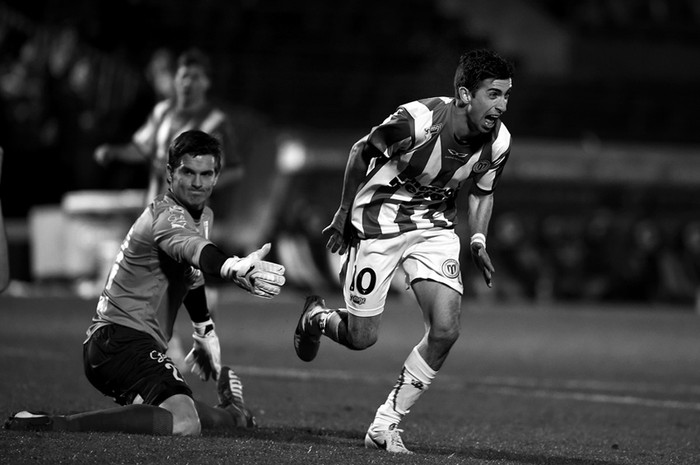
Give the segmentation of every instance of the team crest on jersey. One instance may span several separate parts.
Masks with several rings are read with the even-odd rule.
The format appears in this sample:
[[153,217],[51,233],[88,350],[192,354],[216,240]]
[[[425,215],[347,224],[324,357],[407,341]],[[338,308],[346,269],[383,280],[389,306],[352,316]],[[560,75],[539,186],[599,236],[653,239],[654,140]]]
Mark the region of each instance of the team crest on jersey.
[[474,164],[472,168],[472,172],[475,174],[480,174],[484,173],[490,169],[491,167],[491,161],[489,160],[479,160]]
[[424,130],[426,135],[426,140],[431,138],[435,134],[439,133],[443,125],[443,123],[437,123],[439,124],[435,124]]
[[456,260],[452,259],[448,259],[443,263],[442,267],[442,271],[445,276],[449,278],[457,278],[460,273],[460,268],[459,264]]

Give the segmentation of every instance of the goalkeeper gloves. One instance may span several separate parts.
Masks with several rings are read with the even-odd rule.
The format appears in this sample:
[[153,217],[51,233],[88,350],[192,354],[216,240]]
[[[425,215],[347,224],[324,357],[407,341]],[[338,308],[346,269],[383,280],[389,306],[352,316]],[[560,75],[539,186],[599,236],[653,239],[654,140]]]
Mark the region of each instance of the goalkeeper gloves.
[[221,355],[219,339],[214,329],[214,322],[210,319],[200,323],[193,323],[194,330],[193,337],[193,348],[185,358],[185,364],[189,367],[191,372],[198,375],[202,381],[207,381],[210,377],[217,381],[221,370]]
[[270,243],[266,243],[263,247],[243,258],[236,257],[232,257],[226,260],[221,268],[220,273],[222,278],[233,281],[240,287],[254,295],[263,298],[271,298],[279,294],[285,282],[284,274],[285,268],[281,265],[271,262],[260,260],[268,254],[271,247]]

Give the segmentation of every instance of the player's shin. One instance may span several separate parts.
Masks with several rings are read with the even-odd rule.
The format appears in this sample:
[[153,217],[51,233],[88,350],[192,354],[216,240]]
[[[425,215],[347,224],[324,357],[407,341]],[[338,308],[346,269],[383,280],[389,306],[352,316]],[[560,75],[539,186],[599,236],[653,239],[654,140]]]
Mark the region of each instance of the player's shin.
[[173,416],[167,409],[149,405],[128,405],[126,406],[65,416],[66,430],[81,432],[120,432],[132,434],[172,435],[173,431]]
[[398,425],[402,418],[407,414],[418,399],[429,387],[437,372],[431,368],[420,355],[416,346],[406,360],[396,383],[386,400],[377,410],[372,426],[385,429],[392,425]]

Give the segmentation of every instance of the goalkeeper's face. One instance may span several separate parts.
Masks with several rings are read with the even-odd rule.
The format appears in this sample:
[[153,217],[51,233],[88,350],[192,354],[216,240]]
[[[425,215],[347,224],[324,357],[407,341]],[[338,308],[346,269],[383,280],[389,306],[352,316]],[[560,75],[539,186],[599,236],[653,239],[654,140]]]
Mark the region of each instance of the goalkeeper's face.
[[204,207],[218,179],[218,174],[216,170],[216,161],[214,155],[196,155],[198,156],[184,155],[177,166],[168,168],[171,185],[171,190],[176,199],[184,206],[190,210],[201,211]]

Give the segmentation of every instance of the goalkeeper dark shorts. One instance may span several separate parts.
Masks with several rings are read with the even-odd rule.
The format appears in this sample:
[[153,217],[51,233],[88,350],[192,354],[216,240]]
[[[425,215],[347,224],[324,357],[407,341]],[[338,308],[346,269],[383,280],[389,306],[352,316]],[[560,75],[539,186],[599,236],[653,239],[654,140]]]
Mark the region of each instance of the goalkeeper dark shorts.
[[115,402],[121,405],[130,405],[138,394],[143,398],[143,403],[157,406],[173,395],[182,394],[192,397],[192,391],[175,365],[162,351],[155,339],[143,332],[116,324],[110,324],[96,330],[85,343],[83,349],[85,375],[92,385],[105,395],[114,398]]

